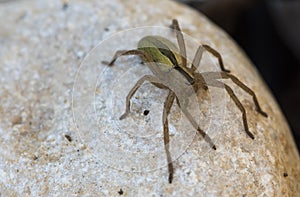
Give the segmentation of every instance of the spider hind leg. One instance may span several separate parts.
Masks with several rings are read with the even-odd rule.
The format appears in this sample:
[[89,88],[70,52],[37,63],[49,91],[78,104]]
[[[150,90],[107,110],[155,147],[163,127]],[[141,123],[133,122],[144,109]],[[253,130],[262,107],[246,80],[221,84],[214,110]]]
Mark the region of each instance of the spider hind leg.
[[254,136],[249,130],[247,119],[246,111],[244,107],[233,91],[228,85],[224,84],[225,88],[229,95],[233,100],[236,105],[242,113],[242,117],[245,131],[250,138],[253,139],[254,139]]
[[267,118],[268,117],[267,113],[262,110],[260,106],[256,95],[253,90],[252,90],[239,80],[238,78],[231,74],[222,72],[221,75],[224,78],[228,78],[226,79],[230,78],[232,81],[246,92],[252,96],[254,104],[255,104],[256,111],[262,115]]
[[170,89],[169,92],[169,93],[165,101],[164,105],[162,121],[163,121],[164,139],[165,150],[167,157],[168,166],[169,176],[169,183],[172,183],[174,170],[171,155],[169,149],[169,129],[168,116],[169,114],[174,101],[175,95]]
[[186,117],[192,125],[204,139],[210,146],[212,149],[216,150],[216,146],[215,145],[209,136],[209,135],[204,132],[199,126],[195,120],[192,116],[188,111],[185,105],[181,105],[178,98],[176,96],[176,100],[177,104]]

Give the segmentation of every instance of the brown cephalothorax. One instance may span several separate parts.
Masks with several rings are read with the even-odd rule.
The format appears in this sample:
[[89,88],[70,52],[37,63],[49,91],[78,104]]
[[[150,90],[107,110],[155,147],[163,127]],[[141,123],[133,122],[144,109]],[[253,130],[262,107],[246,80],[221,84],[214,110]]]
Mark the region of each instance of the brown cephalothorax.
[[[216,151],[216,146],[208,135],[202,130],[187,109],[187,98],[178,94],[182,94],[184,90],[177,91],[163,83],[161,79],[168,75],[169,71],[173,69],[182,75],[193,89],[196,93],[200,89],[206,89],[210,86],[224,88],[242,113],[242,117],[245,131],[250,138],[254,139],[254,135],[249,131],[245,108],[230,87],[217,79],[230,79],[238,86],[253,97],[253,101],[257,112],[267,118],[267,115],[261,108],[254,92],[236,77],[228,72],[231,72],[224,68],[222,57],[216,50],[209,46],[204,44],[199,46],[194,57],[193,61],[190,66],[187,65],[186,50],[183,35],[179,26],[178,21],[174,19],[171,26],[176,32],[177,39],[179,50],[174,43],[163,37],[159,36],[147,36],[141,39],[138,44],[138,48],[133,50],[127,50],[117,51],[110,62],[103,61],[104,64],[112,66],[118,57],[126,55],[137,55],[141,57],[144,63],[146,63],[154,75],[146,75],[139,79],[132,89],[131,89],[126,98],[126,109],[124,114],[120,118],[120,120],[124,119],[130,112],[130,100],[135,93],[144,82],[148,81],[159,88],[168,90],[168,95],[165,101],[162,120],[163,124],[165,150],[167,158],[169,174],[169,183],[172,183],[174,170],[169,149],[169,131],[168,116],[175,99],[179,107],[192,125],[211,147]],[[197,69],[199,65],[204,51],[208,52],[218,59],[221,72],[211,72],[199,73]]]

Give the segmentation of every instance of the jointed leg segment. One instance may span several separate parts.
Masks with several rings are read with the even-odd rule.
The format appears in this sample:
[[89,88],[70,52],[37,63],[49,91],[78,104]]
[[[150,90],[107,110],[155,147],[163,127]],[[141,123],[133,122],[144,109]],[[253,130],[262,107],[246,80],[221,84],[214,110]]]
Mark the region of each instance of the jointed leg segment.
[[254,92],[248,87],[243,83],[236,77],[228,73],[226,73],[222,72],[221,75],[224,78],[230,78],[234,83],[240,87],[246,92],[252,96],[253,100],[254,103],[256,107],[256,111],[258,112],[265,117],[269,117],[268,116],[261,108],[258,102],[258,100]]
[[199,133],[204,139],[207,143],[209,143],[211,147],[216,151],[216,147],[209,136],[201,129],[200,128],[197,123],[192,116],[187,110],[185,104],[181,105],[178,99],[173,91],[169,90],[169,93],[164,104],[163,118],[164,138],[165,151],[166,151],[168,165],[169,175],[169,183],[172,183],[173,175],[174,172],[173,167],[172,161],[169,149],[169,129],[168,116],[169,114],[175,98],[179,107],[184,114],[192,125]]
[[247,134],[250,138],[254,139],[254,135],[249,131],[248,124],[247,120],[246,111],[242,104],[237,97],[233,91],[228,85],[224,84],[226,90],[230,96],[233,100],[236,105],[240,110],[242,113],[242,117],[245,130]]
[[120,51],[116,51],[111,61],[110,62],[106,61],[102,61],[103,64],[110,66],[112,66],[117,59],[121,56],[126,55],[126,52],[127,54],[128,50],[118,50]]
[[154,76],[150,75],[146,75],[144,76],[138,80],[132,89],[131,89],[126,98],[126,108],[125,112],[119,119],[121,120],[125,118],[130,112],[130,100],[134,94],[140,87],[145,81],[149,81],[151,83],[155,85],[160,83],[160,80]]
[[230,72],[229,70],[225,69],[222,58],[219,52],[214,49],[208,45],[204,45],[206,44],[202,45],[205,49],[207,51],[213,55],[217,58],[221,69],[223,72]]
[[133,55],[137,55],[139,56],[149,64],[149,66],[153,73],[157,73],[157,74],[161,73],[161,72],[157,66],[155,64],[150,55],[145,52],[141,50],[120,50],[118,51],[117,51],[110,62],[104,61],[102,61],[102,63],[108,65],[108,66],[112,66],[117,59],[122,56]]
[[184,113],[186,117],[192,125],[204,139],[214,150],[216,150],[216,146],[215,145],[212,141],[210,137],[202,130],[192,116],[188,111],[186,108],[186,106],[180,104],[180,103],[177,97],[176,96],[176,100],[178,105],[183,113]]
[[208,73],[203,73],[204,76],[209,79],[209,81],[208,85],[221,88],[225,86],[225,89],[229,95],[233,100],[235,104],[239,109],[242,113],[242,117],[245,130],[248,136],[254,139],[254,135],[249,131],[246,113],[246,111],[244,107],[233,91],[229,86],[218,80],[223,78],[226,79],[231,79],[235,84],[241,88],[246,92],[252,96],[254,104],[255,104],[257,112],[258,112],[265,117],[269,117],[268,116],[264,111],[263,112],[259,104],[256,96],[254,92],[236,77],[228,73],[222,72],[206,72]]
[[[229,70],[225,69],[222,58],[219,52],[214,49],[208,45],[204,45],[206,44],[199,46],[195,55],[194,58],[192,65],[192,71],[196,71],[202,58],[203,50],[204,49],[210,53],[217,58],[221,69],[224,72],[230,72]],[[175,30],[176,30],[176,34],[177,40],[178,43],[183,67],[187,67],[187,60],[186,49],[182,32],[176,19],[173,19],[171,27]]]
[[172,159],[170,154],[169,147],[169,129],[168,116],[170,112],[170,110],[173,104],[175,96],[175,93],[170,90],[169,89],[169,93],[165,101],[164,105],[163,116],[162,121],[163,121],[164,139],[165,150],[166,152],[168,165],[169,177],[169,183],[172,183],[174,170],[173,169]]
[[183,36],[182,32],[180,28],[177,20],[175,19],[173,19],[172,22],[172,28],[176,31],[176,35],[179,48],[181,57],[182,65],[183,67],[187,67],[187,62],[186,49]]
[[191,68],[193,72],[195,72],[199,66],[200,65],[200,61],[201,61],[204,50],[202,46],[200,45],[197,50],[194,57],[192,64],[192,67]]

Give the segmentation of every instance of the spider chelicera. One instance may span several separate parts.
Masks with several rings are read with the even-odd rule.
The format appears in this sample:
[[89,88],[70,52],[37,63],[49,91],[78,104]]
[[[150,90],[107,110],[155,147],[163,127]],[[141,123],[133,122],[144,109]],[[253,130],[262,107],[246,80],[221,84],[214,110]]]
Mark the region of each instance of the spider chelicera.
[[[139,79],[126,97],[126,111],[120,118],[120,120],[124,119],[130,112],[130,100],[135,93],[144,82],[147,81],[159,88],[168,90],[168,95],[164,103],[162,122],[163,124],[164,142],[168,165],[169,177],[169,183],[172,183],[174,171],[171,155],[169,149],[169,131],[168,116],[175,99],[179,107],[191,124],[212,148],[216,151],[216,147],[209,136],[203,131],[187,109],[187,96],[182,96],[185,90],[176,91],[176,86],[171,88],[164,83],[163,84],[161,79],[169,75],[169,70],[173,69],[177,71],[188,81],[188,85],[196,92],[200,89],[205,89],[206,91],[209,86],[224,88],[242,113],[242,118],[245,131],[250,138],[254,139],[254,135],[249,131],[246,113],[246,110],[234,92],[231,87],[220,81],[217,79],[230,79],[238,86],[253,97],[253,101],[257,112],[267,118],[267,115],[261,108],[254,92],[237,78],[233,75],[229,74],[229,70],[225,69],[221,55],[214,49],[208,45],[203,44],[199,46],[192,62],[190,66],[187,65],[186,53],[186,49],[183,35],[179,26],[178,21],[174,19],[171,26],[174,31],[175,29],[179,50],[172,42],[165,38],[160,36],[146,36],[139,41],[137,49],[129,50],[123,50],[117,51],[110,62],[103,61],[104,64],[112,66],[119,56],[132,55],[137,55],[141,57],[144,63],[146,63],[154,75],[146,75]],[[217,58],[221,71],[219,72],[209,72],[199,73],[197,69],[200,63],[204,51],[208,52],[212,55]]]

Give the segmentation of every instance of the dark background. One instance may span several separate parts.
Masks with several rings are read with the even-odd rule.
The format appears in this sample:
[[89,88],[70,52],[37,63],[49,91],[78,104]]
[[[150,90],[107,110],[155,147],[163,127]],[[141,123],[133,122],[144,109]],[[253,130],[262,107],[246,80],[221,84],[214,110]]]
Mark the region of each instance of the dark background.
[[203,13],[214,22],[221,27],[231,35],[245,51],[256,66],[277,100],[291,128],[299,151],[300,149],[300,70],[300,0],[271,0],[267,1],[259,0],[200,0],[189,1],[187,0],[183,2]]

